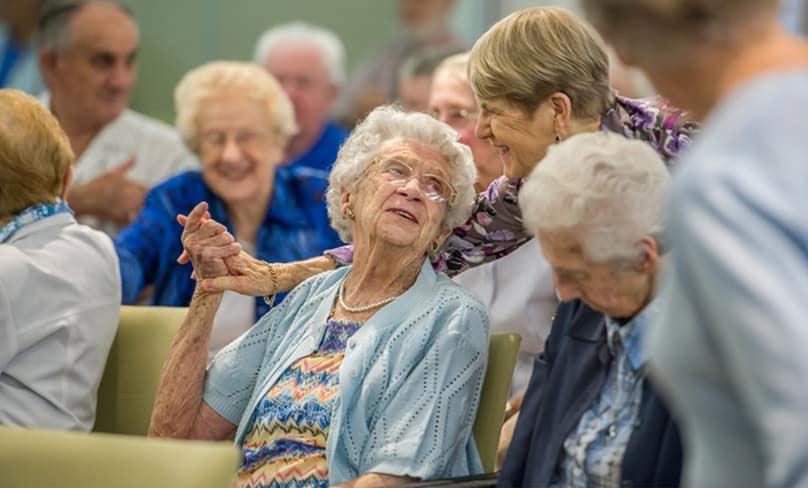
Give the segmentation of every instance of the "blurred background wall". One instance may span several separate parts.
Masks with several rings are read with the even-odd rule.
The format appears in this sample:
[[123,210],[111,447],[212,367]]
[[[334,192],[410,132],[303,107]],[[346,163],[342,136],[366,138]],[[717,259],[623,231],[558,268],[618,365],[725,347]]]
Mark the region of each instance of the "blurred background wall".
[[[396,19],[396,0],[122,0],[133,10],[141,28],[141,47],[138,64],[139,72],[133,102],[134,109],[173,123],[173,88],[186,71],[207,61],[219,59],[251,60],[255,41],[264,30],[274,24],[296,20],[303,20],[322,25],[336,32],[346,45],[349,71],[366,55],[396,37],[399,31]],[[575,0],[539,1],[515,0],[457,0],[451,23],[455,32],[470,45],[494,22],[511,11],[528,6],[548,4],[574,6]]]
[[[173,124],[173,88],[185,72],[202,63],[217,59],[251,60],[255,41],[264,30],[274,24],[296,20],[303,20],[325,26],[338,34],[346,45],[349,72],[362,58],[394,38],[400,33],[396,17],[396,0],[121,0],[133,9],[141,28],[141,50],[139,54],[139,77],[134,94],[133,108]],[[450,24],[454,31],[471,46],[476,38],[497,20],[514,11],[526,7],[556,5],[578,12],[578,0],[457,0]],[[784,0],[784,21],[796,31],[806,17],[805,0]]]

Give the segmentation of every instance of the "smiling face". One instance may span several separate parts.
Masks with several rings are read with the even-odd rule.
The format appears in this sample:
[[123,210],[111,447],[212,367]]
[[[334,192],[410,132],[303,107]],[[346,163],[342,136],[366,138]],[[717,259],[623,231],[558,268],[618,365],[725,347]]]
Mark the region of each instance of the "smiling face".
[[432,83],[429,101],[429,112],[438,120],[447,124],[457,131],[461,142],[471,149],[475,164],[478,171],[475,189],[479,192],[487,188],[492,181],[503,174],[503,164],[496,149],[486,141],[479,139],[475,134],[475,125],[479,112],[471,87],[462,77],[450,70],[436,72]]
[[504,174],[510,179],[526,177],[544,156],[549,146],[555,142],[554,123],[555,112],[549,102],[541,103],[531,115],[502,98],[487,100],[479,100],[480,112],[475,133],[478,138],[490,142],[498,152],[502,160]]
[[431,243],[437,240],[442,241],[448,232],[441,229],[447,209],[447,202],[438,203],[428,198],[420,186],[418,175],[431,174],[448,181],[447,162],[438,151],[418,141],[397,139],[385,143],[378,152],[375,161],[392,159],[403,162],[413,168],[413,177],[401,185],[389,182],[376,163],[371,164],[353,193],[343,193],[343,209],[349,204],[355,214],[352,233],[357,247],[378,241],[384,245],[408,249],[420,255],[425,255]]
[[560,300],[564,302],[579,298],[592,308],[614,318],[630,318],[640,311],[650,299],[653,289],[655,264],[647,264],[648,270],[638,264],[637,269],[623,270],[606,263],[593,262],[584,255],[579,240],[571,233],[565,232],[539,234],[538,238],[542,253],[552,267],[556,291]]
[[283,156],[283,148],[269,121],[270,117],[266,108],[260,103],[241,95],[228,95],[201,101],[197,117],[199,156],[201,160],[203,178],[212,191],[222,198],[228,206],[236,205],[256,199],[266,201],[271,193],[272,177]]

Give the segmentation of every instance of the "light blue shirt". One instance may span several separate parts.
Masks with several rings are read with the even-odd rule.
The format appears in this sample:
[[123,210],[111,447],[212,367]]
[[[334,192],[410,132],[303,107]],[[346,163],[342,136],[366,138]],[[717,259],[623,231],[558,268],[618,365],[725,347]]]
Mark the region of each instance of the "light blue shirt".
[[621,486],[623,455],[633,432],[641,404],[646,357],[643,341],[649,322],[657,317],[658,303],[655,299],[628,322],[622,325],[610,318],[606,319],[608,348],[613,357],[606,379],[597,398],[581,417],[576,429],[565,439],[563,452],[560,461],[560,478],[554,481],[555,486],[574,487],[603,486]]
[[[375,313],[349,341],[339,373],[340,399],[335,407],[326,447],[330,484],[340,483],[370,472],[427,479],[468,475],[483,472],[472,435],[487,359],[489,324],[485,308],[473,295],[433,269],[426,259],[415,284],[397,299]],[[320,343],[339,286],[352,268],[345,268],[317,275],[298,286],[249,331],[219,352],[214,358],[206,379],[204,399],[215,411],[238,426],[236,445],[241,446],[253,409],[284,371],[297,360],[313,353]]]
[[661,319],[649,330],[649,354],[654,378],[660,382],[682,424],[686,453],[684,483],[691,486],[808,486],[808,116],[808,69],[756,78],[733,91],[708,119],[701,137],[682,161],[669,202],[669,238],[672,245],[672,268],[664,283]]

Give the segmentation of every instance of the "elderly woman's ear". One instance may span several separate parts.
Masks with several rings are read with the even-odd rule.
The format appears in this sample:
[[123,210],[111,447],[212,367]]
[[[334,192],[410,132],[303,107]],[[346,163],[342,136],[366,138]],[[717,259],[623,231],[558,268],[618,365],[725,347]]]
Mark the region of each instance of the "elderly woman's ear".
[[651,236],[644,236],[636,245],[643,251],[643,256],[637,265],[636,270],[643,273],[654,273],[659,270],[660,262],[659,246],[656,239]]
[[352,199],[352,195],[344,188],[342,187],[340,197],[340,213],[345,217],[351,220],[353,220],[355,216]]

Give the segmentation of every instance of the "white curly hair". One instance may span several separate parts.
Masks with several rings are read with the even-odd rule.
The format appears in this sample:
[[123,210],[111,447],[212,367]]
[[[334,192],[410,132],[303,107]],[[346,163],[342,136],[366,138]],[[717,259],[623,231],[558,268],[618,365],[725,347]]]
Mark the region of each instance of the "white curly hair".
[[376,108],[356,127],[340,149],[330,174],[326,199],[331,225],[345,242],[352,242],[351,221],[341,214],[340,199],[342,189],[353,192],[365,176],[365,172],[385,143],[394,139],[414,140],[425,144],[439,152],[447,162],[448,181],[456,191],[455,197],[447,203],[447,211],[441,226],[442,229],[451,229],[468,221],[475,195],[474,184],[476,177],[476,170],[470,149],[459,141],[457,133],[450,127],[423,113],[408,113],[389,105]]

